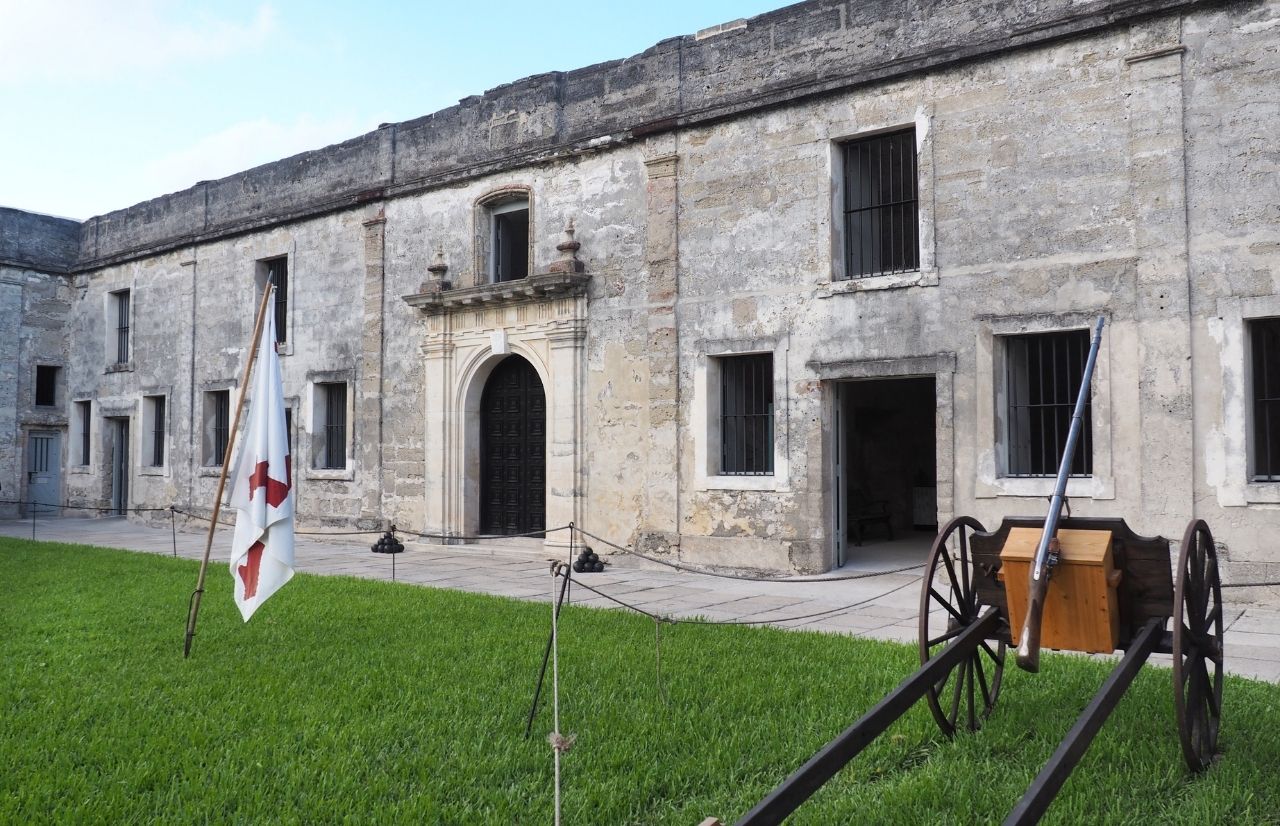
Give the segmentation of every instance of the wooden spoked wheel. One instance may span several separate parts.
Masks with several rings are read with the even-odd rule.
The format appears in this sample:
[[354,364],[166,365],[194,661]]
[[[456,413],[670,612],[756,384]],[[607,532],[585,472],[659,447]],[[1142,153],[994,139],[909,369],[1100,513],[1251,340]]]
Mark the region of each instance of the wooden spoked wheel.
[[[971,517],[961,516],[948,523],[935,539],[929,557],[922,586],[919,622],[919,647],[922,666],[939,653],[952,640],[977,620],[983,607],[979,602],[974,583],[970,538],[974,532],[985,532],[981,523]],[[1005,643],[984,640],[971,656],[965,658],[926,693],[926,700],[940,728],[948,737],[961,728],[976,731],[995,706],[1000,691],[1006,648]]]
[[1223,649],[1224,631],[1220,581],[1213,538],[1204,520],[1194,520],[1188,526],[1182,542],[1175,587],[1172,648],[1175,710],[1185,760],[1193,772],[1200,772],[1209,767],[1215,756],[1220,725],[1223,682]]

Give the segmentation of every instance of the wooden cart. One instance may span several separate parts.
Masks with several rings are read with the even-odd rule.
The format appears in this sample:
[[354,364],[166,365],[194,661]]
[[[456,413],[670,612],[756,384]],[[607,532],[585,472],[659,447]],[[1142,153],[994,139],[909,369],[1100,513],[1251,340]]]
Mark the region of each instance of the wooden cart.
[[[1176,724],[1186,762],[1194,773],[1206,769],[1215,757],[1220,722],[1223,678],[1223,611],[1215,545],[1207,524],[1197,519],[1187,526],[1174,568],[1168,539],[1136,535],[1121,518],[1067,518],[1058,523],[1063,556],[1048,592],[1042,628],[1044,647],[1087,652],[1124,651],[1123,657],[1004,823],[1033,824],[1040,818],[1151,653],[1172,653]],[[740,826],[779,823],[923,696],[944,734],[979,729],[999,700],[1007,652],[1026,605],[1029,550],[1043,531],[1043,517],[1008,517],[991,533],[972,517],[962,516],[945,525],[933,543],[922,583],[919,622],[920,669],[856,723],[845,730],[738,821]]]

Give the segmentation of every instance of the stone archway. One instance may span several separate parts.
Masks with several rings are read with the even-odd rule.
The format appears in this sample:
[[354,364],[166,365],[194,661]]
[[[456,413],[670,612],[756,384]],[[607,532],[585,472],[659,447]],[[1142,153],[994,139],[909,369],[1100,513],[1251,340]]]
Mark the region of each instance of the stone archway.
[[547,407],[543,384],[532,364],[519,356],[511,355],[499,362],[488,376],[481,399],[479,459],[480,504],[479,525],[481,533],[504,535],[521,534],[543,530],[546,519],[546,457]]

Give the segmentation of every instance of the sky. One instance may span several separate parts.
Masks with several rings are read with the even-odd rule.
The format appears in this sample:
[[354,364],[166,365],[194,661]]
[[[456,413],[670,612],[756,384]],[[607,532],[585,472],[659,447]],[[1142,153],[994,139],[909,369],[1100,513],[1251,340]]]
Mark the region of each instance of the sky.
[[787,5],[787,0],[643,0],[637,4],[580,0],[454,2],[325,2],[238,0],[200,3],[175,0],[0,0],[0,205],[82,219],[370,131],[381,123],[408,120],[452,105],[462,98],[535,73],[572,69],[637,53],[661,40]]

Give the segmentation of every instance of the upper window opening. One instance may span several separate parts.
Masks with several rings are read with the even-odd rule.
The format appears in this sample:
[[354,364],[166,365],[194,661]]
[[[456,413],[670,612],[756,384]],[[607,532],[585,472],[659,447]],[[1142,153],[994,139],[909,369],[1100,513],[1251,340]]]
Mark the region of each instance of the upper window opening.
[[[1005,386],[1007,407],[1007,476],[1056,477],[1066,444],[1077,398],[1090,348],[1089,333],[1086,329],[1038,334],[1009,336],[1005,340],[1006,370]],[[1082,429],[1070,470],[1071,476],[1092,476],[1091,392],[1082,414]]]
[[288,321],[289,279],[288,256],[260,261],[256,278],[259,298],[270,283],[275,285],[272,310],[274,314],[275,336],[276,344],[283,344],[287,341]]
[[514,197],[507,200],[490,204],[487,208],[490,218],[490,277],[492,282],[497,283],[527,278],[529,271],[529,201],[527,197]]
[[844,274],[847,279],[919,270],[918,175],[914,127],[904,130],[851,141],[843,145],[843,194]]
[[111,325],[114,329],[115,339],[115,364],[125,364],[129,362],[130,348],[130,314],[131,294],[129,290],[122,290],[111,293],[111,306],[112,312]]
[[771,475],[774,471],[774,444],[773,421],[774,407],[772,353],[720,357],[720,398],[721,453],[720,472],[724,475]]
[[1251,480],[1256,481],[1280,481],[1280,318],[1265,318],[1249,322],[1252,382],[1252,407],[1251,450],[1252,465]]
[[57,384],[60,367],[40,365],[36,367],[35,406],[55,406],[57,402]]

